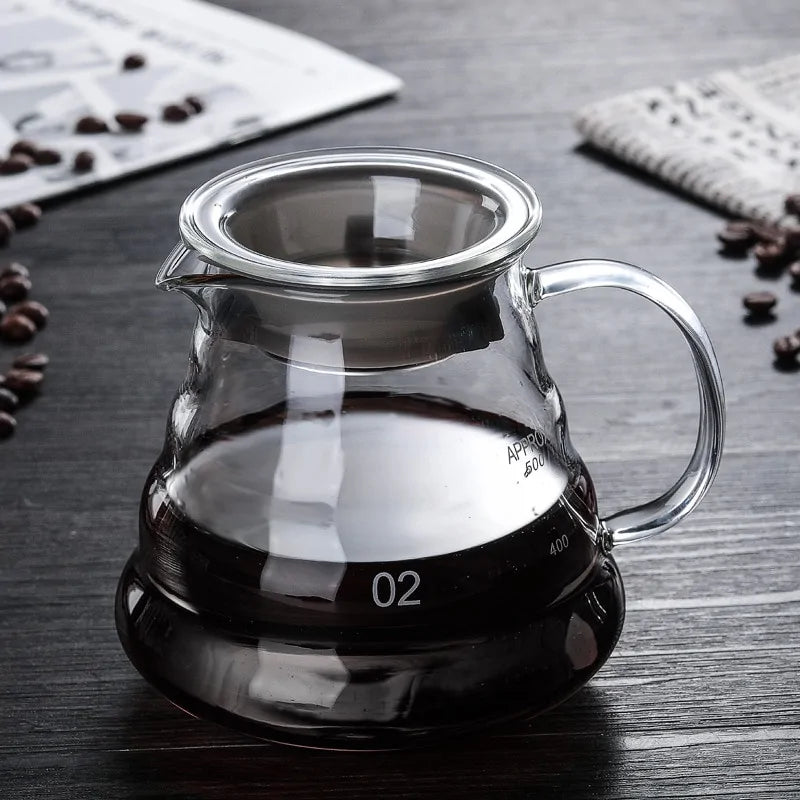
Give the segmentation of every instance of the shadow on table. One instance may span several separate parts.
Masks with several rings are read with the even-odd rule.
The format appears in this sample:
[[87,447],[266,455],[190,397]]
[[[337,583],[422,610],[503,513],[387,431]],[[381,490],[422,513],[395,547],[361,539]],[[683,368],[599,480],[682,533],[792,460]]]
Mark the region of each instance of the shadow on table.
[[574,147],[573,152],[588,159],[634,179],[643,184],[687,201],[718,214],[725,216],[725,212],[721,212],[719,208],[701,198],[683,190],[665,181],[623,161],[612,155],[601,150],[586,141]]
[[142,685],[129,699],[129,712],[118,748],[108,753],[110,777],[116,798],[193,798],[197,800],[267,798],[377,798],[437,796],[467,798],[552,798],[609,797],[617,795],[621,756],[620,737],[601,690],[589,686],[565,704],[540,717],[500,728],[484,735],[417,750],[382,753],[330,752],[284,747],[242,737],[184,714]]

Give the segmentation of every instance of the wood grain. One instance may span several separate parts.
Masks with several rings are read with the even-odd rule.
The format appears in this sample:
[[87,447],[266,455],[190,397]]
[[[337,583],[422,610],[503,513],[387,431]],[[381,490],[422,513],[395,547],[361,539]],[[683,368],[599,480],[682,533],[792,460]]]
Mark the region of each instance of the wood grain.
[[[413,798],[436,795],[469,798],[800,798],[800,434],[800,373],[778,373],[769,364],[773,336],[800,326],[800,296],[778,283],[780,320],[776,325],[753,329],[741,323],[740,296],[758,285],[749,262],[724,261],[715,254],[716,215],[579,149],[570,116],[579,105],[612,93],[773,57],[797,49],[800,16],[787,0],[674,0],[485,3],[478,0],[361,0],[227,0],[227,5],[322,39],[395,72],[407,82],[401,98],[58,203],[37,229],[19,235],[6,255],[31,264],[38,297],[52,310],[52,323],[36,343],[53,356],[45,395],[21,414],[18,435],[0,448],[0,794],[15,798]],[[156,268],[175,240],[177,209],[190,189],[219,171],[256,157],[312,147],[362,143],[412,145],[457,151],[488,159],[520,173],[537,187],[545,207],[545,226],[528,257],[531,263],[598,255],[641,263],[667,279],[695,306],[715,341],[726,383],[729,415],[726,457],[714,489],[691,519],[660,539],[618,552],[630,606],[619,648],[590,686],[554,712],[500,733],[429,752],[370,755],[303,753],[254,742],[182,714],[153,693],[128,665],[113,631],[112,597],[119,572],[134,542],[138,491],[160,446],[168,402],[184,370],[192,314],[189,304],[151,288]],[[638,300],[600,291],[543,304],[537,315],[550,368],[564,395],[574,441],[590,465],[606,512],[652,497],[681,472],[694,436],[697,404],[688,354],[671,324]]]

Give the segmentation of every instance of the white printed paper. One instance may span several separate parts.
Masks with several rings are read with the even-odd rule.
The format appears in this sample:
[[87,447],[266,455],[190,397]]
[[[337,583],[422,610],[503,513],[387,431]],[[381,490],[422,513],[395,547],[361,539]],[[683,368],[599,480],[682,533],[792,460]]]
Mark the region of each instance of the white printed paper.
[[590,143],[678,188],[736,216],[779,222],[784,214],[783,202],[786,195],[800,192],[800,54],[761,64],[659,87],[648,88],[597,102],[580,110],[575,125]]
[[[16,175],[0,175],[0,208],[31,200],[45,198],[232,143],[397,92],[402,84],[396,77],[312,39],[268,23],[197,0],[0,0],[0,158],[20,138],[62,152],[61,164],[37,166]],[[165,122],[160,116],[165,105],[183,102],[188,95],[198,96],[206,108],[183,122]],[[141,132],[124,132],[114,122],[114,115],[121,112],[144,113],[150,118]],[[75,123],[84,115],[100,116],[112,127],[109,133],[76,134]],[[94,170],[80,175],[72,169],[74,154],[89,149],[95,156]],[[122,60],[129,53],[142,53],[148,62],[142,69],[123,71]]]

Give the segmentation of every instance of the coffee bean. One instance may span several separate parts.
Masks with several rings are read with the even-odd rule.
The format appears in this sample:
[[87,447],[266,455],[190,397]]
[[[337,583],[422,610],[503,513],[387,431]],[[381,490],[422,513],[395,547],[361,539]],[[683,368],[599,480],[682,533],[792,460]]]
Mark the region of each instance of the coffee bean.
[[0,387],[0,412],[14,413],[19,404],[19,399],[13,392],[3,387]]
[[79,152],[74,156],[73,167],[73,171],[80,173],[91,171],[93,168],[95,160],[95,155],[90,151],[84,150]]
[[0,299],[9,302],[14,302],[25,299],[30,291],[32,284],[29,278],[19,275],[8,275],[0,279]]
[[11,313],[4,316],[0,323],[0,338],[13,342],[19,343],[29,341],[36,333],[37,329],[35,323],[30,319],[24,315]]
[[123,59],[122,66],[123,70],[133,70],[143,68],[146,64],[146,60],[145,56],[139,53],[130,53]]
[[9,154],[12,155],[23,154],[35,159],[38,149],[36,144],[29,140],[18,140],[10,146]]
[[752,226],[753,232],[759,242],[772,243],[781,242],[783,238],[783,232],[780,226],[768,223],[753,221]]
[[726,252],[744,253],[755,243],[756,239],[755,235],[751,226],[747,225],[734,225],[733,223],[717,233],[717,237]]
[[26,203],[9,208],[7,212],[18,229],[32,226],[38,222],[42,215],[42,210],[36,203]]
[[796,335],[788,335],[776,339],[773,344],[773,350],[777,360],[783,363],[788,363],[794,361],[800,351],[800,338]]
[[13,435],[16,428],[16,421],[13,416],[5,412],[0,412],[0,439],[6,439]]
[[42,373],[38,371],[25,369],[11,369],[6,374],[6,388],[15,393],[21,401],[27,400],[39,391],[44,377]]
[[108,132],[109,130],[107,123],[99,117],[90,115],[80,118],[77,122],[75,128],[75,132],[81,134],[95,134]]
[[51,148],[39,149],[33,157],[36,164],[42,166],[59,164],[62,160],[62,154],[56,150]]
[[4,161],[0,161],[0,175],[12,175],[21,173],[26,171],[33,165],[34,161],[30,156],[21,153],[11,156]]
[[177,104],[169,104],[162,109],[162,119],[167,122],[175,123],[185,121],[190,115],[190,113],[185,106]]
[[787,259],[785,252],[783,241],[767,243],[763,242],[756,245],[753,252],[761,267],[765,269],[777,269],[783,266]]
[[10,275],[19,275],[28,278],[30,277],[30,273],[27,267],[18,262],[9,262],[0,272],[0,279]]
[[800,216],[800,194],[791,194],[786,197],[784,203],[785,211],[789,214]]
[[783,230],[785,251],[791,255],[796,255],[800,249],[800,227],[785,227]]
[[15,231],[16,227],[11,217],[6,212],[0,211],[0,246],[6,245],[12,235]]
[[725,230],[736,232],[747,232],[755,236],[755,223],[749,220],[743,219],[738,219],[734,220],[729,220],[725,226]]
[[23,369],[29,369],[41,371],[45,370],[49,363],[49,357],[43,353],[25,353],[15,358],[12,363],[12,367]]
[[11,307],[10,312],[13,314],[20,314],[26,317],[32,321],[39,330],[46,325],[49,315],[48,309],[40,302],[28,300],[17,304]]
[[789,265],[788,271],[791,279],[794,286],[800,287],[800,261],[796,261]]
[[184,102],[185,106],[192,110],[196,114],[203,112],[205,105],[203,101],[199,97],[192,95],[185,97]]
[[115,115],[115,119],[120,127],[128,131],[140,131],[147,122],[149,118],[146,115],[132,112],[120,112]]
[[752,315],[761,316],[768,314],[777,305],[777,298],[772,292],[766,291],[755,291],[744,296],[742,300],[744,306]]

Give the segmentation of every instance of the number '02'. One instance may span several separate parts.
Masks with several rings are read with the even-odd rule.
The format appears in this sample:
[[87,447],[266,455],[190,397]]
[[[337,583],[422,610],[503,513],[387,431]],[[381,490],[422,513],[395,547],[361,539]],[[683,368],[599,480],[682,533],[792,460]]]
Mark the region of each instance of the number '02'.
[[[385,608],[395,604],[395,599],[397,606],[406,606],[419,605],[421,600],[410,598],[419,587],[421,582],[420,575],[414,571],[408,570],[400,573],[396,580],[389,572],[380,572],[375,575],[372,584],[372,597],[374,602],[378,607]],[[405,590],[397,600],[397,593],[398,587]]]

